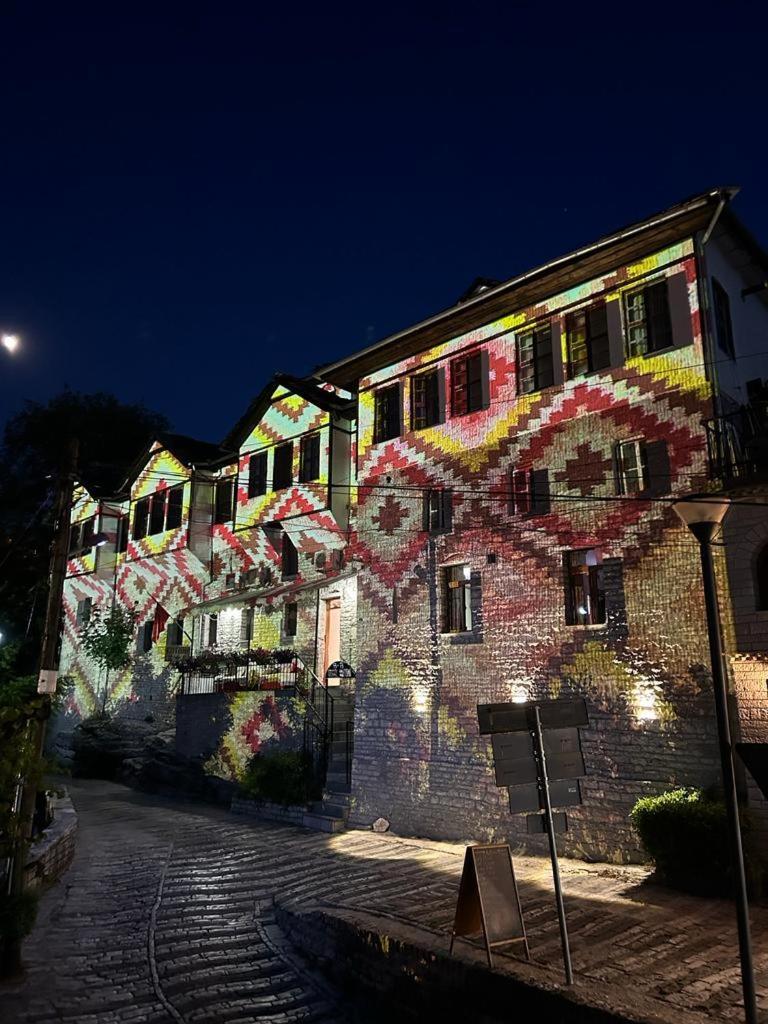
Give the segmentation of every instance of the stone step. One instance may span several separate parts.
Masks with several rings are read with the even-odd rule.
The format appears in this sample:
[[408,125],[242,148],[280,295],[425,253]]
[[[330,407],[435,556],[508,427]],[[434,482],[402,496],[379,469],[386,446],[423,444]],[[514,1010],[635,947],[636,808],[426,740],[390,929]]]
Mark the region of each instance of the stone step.
[[340,800],[329,800],[325,799],[322,801],[315,801],[310,804],[310,812],[319,815],[340,818],[346,821],[348,817],[350,810],[349,806]]
[[305,812],[303,816],[302,823],[304,827],[325,832],[332,833],[343,831],[346,826],[344,818],[329,815],[311,812]]

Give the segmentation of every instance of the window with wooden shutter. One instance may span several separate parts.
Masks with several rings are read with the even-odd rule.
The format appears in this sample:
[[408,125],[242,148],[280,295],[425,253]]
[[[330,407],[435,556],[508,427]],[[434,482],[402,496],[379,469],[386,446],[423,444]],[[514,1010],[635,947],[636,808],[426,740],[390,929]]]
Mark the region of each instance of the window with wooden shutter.
[[233,521],[234,515],[234,478],[229,477],[216,481],[215,490],[215,499],[214,522],[220,524]]
[[583,549],[564,552],[564,565],[566,589],[565,602],[567,625],[586,625],[601,624],[606,621],[606,605],[602,569],[602,559],[600,551],[596,549]]
[[511,469],[510,474],[510,513],[520,515],[526,515],[530,513],[531,507],[531,469]]
[[641,494],[648,486],[648,470],[646,458],[646,444],[638,438],[618,443],[615,448],[615,457],[618,494]]
[[662,350],[672,345],[673,341],[667,283],[666,279],[626,294],[624,299],[627,330],[627,349],[630,357],[642,355]]
[[519,394],[528,394],[550,386],[554,383],[553,349],[551,324],[547,323],[517,335],[517,388]]
[[292,638],[296,636],[297,630],[297,609],[298,607],[296,602],[289,602],[284,606],[283,627],[283,632],[284,636]]
[[138,540],[143,539],[147,533],[147,528],[149,513],[149,498],[145,497],[137,501],[134,508],[133,529],[133,539]]
[[607,314],[605,303],[601,302],[589,307],[566,315],[566,337],[568,356],[569,374],[571,378],[590,372],[610,367],[610,349]]
[[720,349],[732,359],[736,358],[729,297],[727,292],[719,282],[713,278],[712,283],[714,321],[717,342]]
[[92,517],[82,522],[81,547],[82,553],[88,553],[94,545],[95,533],[95,517]]
[[141,637],[141,649],[145,654],[151,650],[153,643],[153,620],[148,620],[143,625]]
[[150,504],[149,523],[148,533],[151,535],[156,535],[163,532],[165,528],[165,514],[167,495],[166,490],[156,492],[152,495]]
[[81,551],[81,523],[71,523],[70,528],[69,543],[68,550],[70,555],[75,555]]
[[374,443],[379,443],[400,436],[401,432],[401,391],[399,383],[376,390],[374,397]]
[[281,569],[283,578],[292,577],[298,575],[298,553],[297,549],[286,532],[284,531],[282,535],[281,550]]
[[472,624],[471,580],[472,575],[470,565],[451,565],[444,569],[445,599],[445,612],[444,633],[458,633],[470,631]]
[[449,532],[452,528],[453,489],[442,489],[436,488],[425,491],[423,500],[424,504],[423,525],[425,530],[431,533]]
[[251,606],[241,609],[240,634],[240,647],[246,649],[250,648],[251,640],[253,632],[254,616],[254,610]]
[[293,442],[288,442],[275,447],[274,452],[273,481],[273,492],[290,486],[293,482]]
[[441,422],[440,380],[439,370],[423,373],[411,378],[410,384],[411,392],[411,429],[422,429],[433,426]]
[[167,493],[166,522],[165,526],[166,530],[178,529],[182,525],[183,513],[183,502],[184,484],[169,489]]
[[509,512],[514,515],[541,515],[548,514],[550,510],[550,494],[548,469],[537,470],[532,468],[513,469],[509,472]]
[[266,494],[267,476],[267,452],[263,451],[256,453],[252,453],[249,460],[248,471],[248,497],[251,498]]
[[321,439],[319,433],[314,433],[301,439],[300,446],[300,464],[299,481],[308,482],[318,479],[320,474],[320,445]]
[[76,625],[79,627],[85,626],[90,620],[92,607],[92,598],[88,597],[78,600],[76,614]]
[[453,360],[451,364],[451,416],[461,416],[480,410],[487,404],[486,400],[487,382],[485,378],[487,374],[486,363],[482,352],[477,352],[472,355]]

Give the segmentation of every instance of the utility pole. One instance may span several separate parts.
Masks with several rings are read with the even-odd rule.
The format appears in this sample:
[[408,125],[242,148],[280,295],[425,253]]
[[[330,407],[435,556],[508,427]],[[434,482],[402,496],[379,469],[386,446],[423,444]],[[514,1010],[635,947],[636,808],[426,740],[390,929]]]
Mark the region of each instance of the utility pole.
[[[43,695],[42,706],[30,726],[32,733],[30,740],[34,755],[33,764],[39,764],[43,754],[47,721],[51,711],[51,698],[56,692],[61,614],[69,544],[69,520],[79,448],[78,440],[74,438],[69,442],[60,477],[54,517],[54,529],[49,567],[49,584],[38,680],[38,693]],[[24,889],[24,868],[36,801],[37,781],[35,777],[24,779],[19,814],[19,829],[14,845],[9,881],[8,893],[11,898],[20,897]],[[21,968],[21,939],[5,949],[5,971],[15,973]]]

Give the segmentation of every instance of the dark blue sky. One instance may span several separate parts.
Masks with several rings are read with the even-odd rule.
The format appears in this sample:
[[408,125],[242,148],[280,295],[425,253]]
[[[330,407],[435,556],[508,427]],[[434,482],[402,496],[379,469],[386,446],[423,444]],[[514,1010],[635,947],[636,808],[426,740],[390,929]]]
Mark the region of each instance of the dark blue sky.
[[419,13],[420,4],[282,6],[266,15],[259,4],[154,5],[162,14],[131,5],[33,4],[3,5],[0,15],[0,328],[22,334],[25,348],[13,361],[0,349],[0,422],[27,398],[45,399],[67,384],[79,390],[109,390],[167,413],[177,430],[216,440],[226,432],[275,369],[304,373],[453,303],[476,275],[505,278],[713,184],[742,184],[735,208],[765,244],[768,240],[765,38],[768,21],[759,4],[637,5],[468,4],[458,13]]

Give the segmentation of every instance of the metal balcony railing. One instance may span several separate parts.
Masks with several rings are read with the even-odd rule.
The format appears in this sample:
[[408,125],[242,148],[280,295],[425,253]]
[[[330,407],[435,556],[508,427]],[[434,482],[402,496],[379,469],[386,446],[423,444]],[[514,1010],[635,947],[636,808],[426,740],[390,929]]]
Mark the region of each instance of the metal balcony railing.
[[264,690],[277,691],[305,692],[308,684],[308,670],[302,661],[292,651],[248,651],[218,652],[212,649],[196,657],[177,660],[175,665],[180,671],[179,693],[183,695]]
[[710,473],[712,477],[722,482],[725,487],[753,483],[768,480],[768,416],[764,407],[750,404],[730,413],[703,421],[706,432]]

